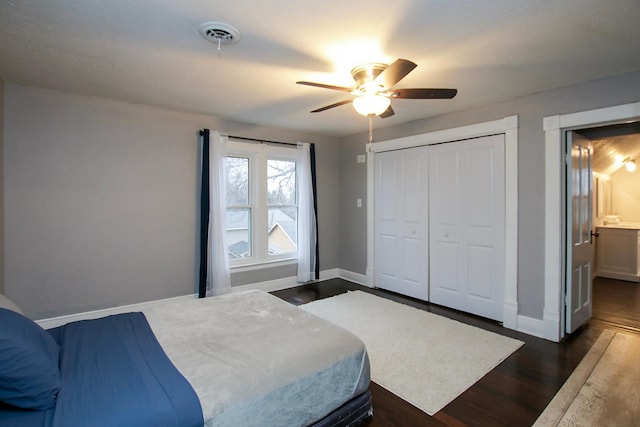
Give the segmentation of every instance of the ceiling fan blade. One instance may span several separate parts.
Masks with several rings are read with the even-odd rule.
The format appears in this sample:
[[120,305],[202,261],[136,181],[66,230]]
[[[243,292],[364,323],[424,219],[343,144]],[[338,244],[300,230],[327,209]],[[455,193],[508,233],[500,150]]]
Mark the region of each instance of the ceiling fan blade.
[[411,61],[403,59],[398,59],[390,65],[375,78],[374,83],[381,86],[386,89],[391,88],[412,71],[418,65]]
[[318,83],[303,81],[297,81],[296,83],[298,84],[316,87],[343,91],[351,92],[355,89],[344,87]]
[[383,113],[378,116],[381,118],[386,118],[394,115],[395,113],[392,107],[390,105]]
[[457,89],[436,88],[421,88],[417,89],[395,89],[390,91],[393,98],[416,99],[450,99],[456,96],[457,92]]
[[344,100],[339,102],[323,107],[319,108],[315,110],[311,111],[311,113],[321,112],[329,109],[333,108],[350,103],[353,101],[351,100]]

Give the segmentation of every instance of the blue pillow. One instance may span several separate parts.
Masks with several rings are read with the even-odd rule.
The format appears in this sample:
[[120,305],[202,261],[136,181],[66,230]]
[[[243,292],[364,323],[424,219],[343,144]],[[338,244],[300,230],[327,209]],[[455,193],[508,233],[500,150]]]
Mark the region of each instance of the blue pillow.
[[60,386],[59,359],[60,348],[51,335],[30,319],[20,314],[10,310],[0,308],[0,401],[19,408],[37,410],[45,410],[54,406]]

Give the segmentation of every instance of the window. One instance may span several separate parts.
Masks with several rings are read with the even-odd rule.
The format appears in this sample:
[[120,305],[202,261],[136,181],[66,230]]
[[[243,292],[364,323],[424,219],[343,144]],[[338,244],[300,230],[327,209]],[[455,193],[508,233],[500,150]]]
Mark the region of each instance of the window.
[[237,157],[227,156],[226,161],[227,178],[226,187],[226,202],[227,208],[226,212],[227,234],[228,249],[230,260],[242,258],[247,258],[252,256],[251,242],[252,208],[250,204],[249,172],[250,158],[246,157]]
[[297,221],[298,213],[296,177],[296,149],[264,144],[246,143],[230,140],[226,164],[227,177],[226,186],[227,195],[226,208],[228,253],[231,266],[255,264],[297,258]]
[[267,207],[268,251],[268,255],[278,255],[296,252],[297,232],[296,176],[296,161],[286,160],[267,159]]

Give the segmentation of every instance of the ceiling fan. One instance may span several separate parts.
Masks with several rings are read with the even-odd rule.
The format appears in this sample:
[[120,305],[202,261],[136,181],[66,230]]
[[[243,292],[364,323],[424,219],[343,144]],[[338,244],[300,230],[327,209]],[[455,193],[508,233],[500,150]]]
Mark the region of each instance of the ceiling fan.
[[354,99],[348,99],[313,110],[311,113],[320,112],[346,104],[352,103],[357,112],[365,116],[378,115],[382,118],[393,116],[395,113],[390,104],[391,98],[412,99],[450,99],[456,96],[458,89],[432,88],[416,88],[392,89],[395,85],[413,70],[418,65],[406,59],[398,59],[389,65],[380,63],[370,63],[358,66],[351,70],[351,74],[356,83],[355,88],[351,88],[304,81],[295,82],[298,84],[348,92],[354,95]]

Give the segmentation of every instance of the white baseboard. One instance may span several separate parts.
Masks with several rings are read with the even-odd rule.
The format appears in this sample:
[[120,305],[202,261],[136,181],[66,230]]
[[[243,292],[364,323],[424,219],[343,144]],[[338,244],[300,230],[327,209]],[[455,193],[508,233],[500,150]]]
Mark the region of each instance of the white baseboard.
[[[520,315],[517,314],[518,305],[517,302],[512,301],[505,304],[505,310],[506,316],[504,324],[505,328],[516,330],[520,332],[540,338],[544,338],[544,321]],[[339,277],[365,286],[372,287],[368,285],[367,276],[362,274],[352,272],[347,270],[339,269]]]
[[357,273],[342,269],[338,269],[338,277],[364,286],[371,287],[368,283],[369,282],[367,276],[363,274]]
[[43,329],[48,329],[64,325],[65,324],[76,321],[94,319],[116,314],[141,311],[147,308],[153,307],[165,304],[169,302],[193,299],[197,298],[197,294],[191,294],[164,299],[145,302],[121,306],[84,312],[37,320],[36,321]]
[[503,311],[503,323],[504,327],[511,329],[517,329],[518,323],[518,303],[515,301],[505,301]]
[[[93,319],[121,313],[138,311],[175,301],[193,299],[197,298],[197,293],[169,298],[139,303],[73,314],[38,320],[35,322],[45,329],[57,327],[75,321]],[[233,287],[231,292],[238,292],[257,289],[269,292],[300,286],[295,276],[280,279]],[[336,268],[320,272],[320,280],[326,280],[336,278],[341,278],[368,287],[367,275]],[[544,321],[519,315],[517,315],[517,331],[542,338],[550,339],[544,336]]]
[[602,270],[598,270],[595,275],[597,277],[601,277],[614,279],[619,280],[632,282],[636,282],[636,283],[640,282],[640,277],[636,274],[628,273],[613,271]]
[[266,292],[271,292],[283,289],[294,287],[299,285],[296,277],[289,277],[285,278],[278,279],[262,282],[251,284],[234,286],[230,289],[232,293],[239,292],[249,290],[262,290]]
[[556,312],[552,312],[544,309],[543,314],[543,338],[555,342],[559,342],[562,337],[561,330],[561,321],[560,314]]
[[544,320],[536,319],[520,315],[518,315],[517,320],[517,331],[540,338],[544,338]]
[[[148,308],[179,300],[196,299],[198,294],[191,294],[180,296],[115,307],[71,314],[56,317],[37,320],[36,321],[42,328],[48,329],[64,325],[65,324],[76,321],[94,319],[111,315],[132,312],[141,311]],[[271,292],[298,286],[297,278],[292,276],[284,278],[251,284],[232,287],[231,292],[239,292],[249,290],[262,290],[266,292]],[[340,277],[338,269],[320,271],[320,280],[325,280]]]
[[320,280],[327,280],[337,278],[341,277],[340,276],[339,271],[341,271],[337,268],[334,269],[322,271],[320,273]]

